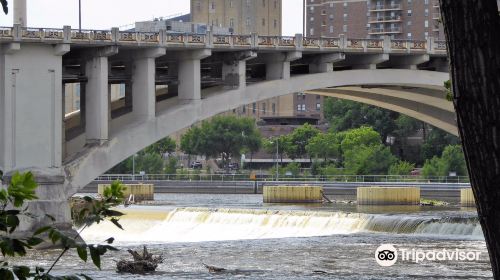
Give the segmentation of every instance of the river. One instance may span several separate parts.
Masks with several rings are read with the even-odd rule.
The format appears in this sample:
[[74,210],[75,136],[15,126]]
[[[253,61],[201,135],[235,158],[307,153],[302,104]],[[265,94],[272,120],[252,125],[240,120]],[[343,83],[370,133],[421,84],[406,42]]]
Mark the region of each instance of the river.
[[[456,206],[429,207],[411,206],[362,207],[351,203],[295,205],[263,204],[261,195],[157,194],[155,205],[130,207],[122,210],[128,214],[121,219],[123,231],[106,222],[86,229],[81,236],[88,242],[100,242],[113,236],[120,251],[109,253],[103,263],[103,270],[99,271],[79,261],[75,253],[68,253],[56,267],[55,273],[85,273],[95,279],[488,279],[492,277],[485,244],[475,210]],[[480,253],[478,260],[425,260],[418,263],[400,258],[392,267],[380,267],[375,260],[375,250],[382,244],[390,244],[399,249],[422,251],[468,251]],[[129,258],[126,249],[139,249],[145,243],[153,254],[163,254],[165,262],[158,267],[158,273],[143,276],[119,274],[115,271],[115,262],[122,258]],[[46,266],[57,256],[58,250],[31,253],[25,264]],[[227,268],[226,272],[211,275],[201,263]]]

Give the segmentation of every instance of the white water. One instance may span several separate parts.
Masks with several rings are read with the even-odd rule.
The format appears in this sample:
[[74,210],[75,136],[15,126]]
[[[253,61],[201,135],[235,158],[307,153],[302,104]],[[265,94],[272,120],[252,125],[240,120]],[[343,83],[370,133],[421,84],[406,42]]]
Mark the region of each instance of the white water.
[[335,212],[289,211],[267,210],[221,209],[191,208],[179,208],[162,215],[157,212],[140,212],[130,211],[132,215],[123,217],[120,221],[125,230],[119,230],[109,222],[94,225],[83,231],[82,237],[89,243],[100,242],[112,236],[118,244],[149,243],[189,242],[276,238],[322,236],[340,234],[347,234],[373,232],[396,234],[437,235],[446,238],[450,237],[483,240],[481,228],[475,218],[445,218],[415,217],[399,215],[383,215]]

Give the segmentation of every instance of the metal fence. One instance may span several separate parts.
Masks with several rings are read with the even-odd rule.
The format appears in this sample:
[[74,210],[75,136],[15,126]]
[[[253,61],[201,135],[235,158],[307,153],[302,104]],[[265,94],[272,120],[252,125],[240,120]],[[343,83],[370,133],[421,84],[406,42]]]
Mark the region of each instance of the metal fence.
[[427,177],[423,176],[383,175],[342,175],[320,176],[303,176],[299,177],[289,176],[263,175],[259,175],[252,177],[248,174],[203,174],[189,173],[187,174],[148,174],[144,175],[120,174],[107,174],[99,176],[95,181],[113,181],[118,180],[123,182],[132,181],[188,181],[227,182],[250,181],[283,181],[306,182],[394,182],[437,183],[469,183],[469,178],[466,176],[439,176]]

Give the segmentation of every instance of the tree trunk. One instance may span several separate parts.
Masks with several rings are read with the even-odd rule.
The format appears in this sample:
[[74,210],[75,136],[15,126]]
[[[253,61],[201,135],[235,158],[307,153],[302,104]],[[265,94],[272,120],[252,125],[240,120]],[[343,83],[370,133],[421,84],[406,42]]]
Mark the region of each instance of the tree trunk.
[[447,38],[448,52],[450,63],[451,78],[453,85],[453,100],[457,115],[457,121],[469,172],[472,187],[477,203],[479,219],[484,233],[495,279],[500,279],[500,38],[499,34],[500,24],[496,0],[441,0],[441,12]]

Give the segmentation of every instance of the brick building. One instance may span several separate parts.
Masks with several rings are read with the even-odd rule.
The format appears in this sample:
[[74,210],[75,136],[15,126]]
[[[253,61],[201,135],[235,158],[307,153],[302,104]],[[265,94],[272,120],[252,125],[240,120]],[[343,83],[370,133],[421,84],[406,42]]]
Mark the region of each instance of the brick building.
[[341,33],[352,38],[376,38],[386,35],[398,39],[426,40],[429,36],[441,40],[445,39],[444,31],[442,25],[439,21],[440,13],[438,0],[340,0],[335,1],[329,0],[306,0],[306,32],[307,36],[315,37],[319,36],[332,37],[338,37]]

